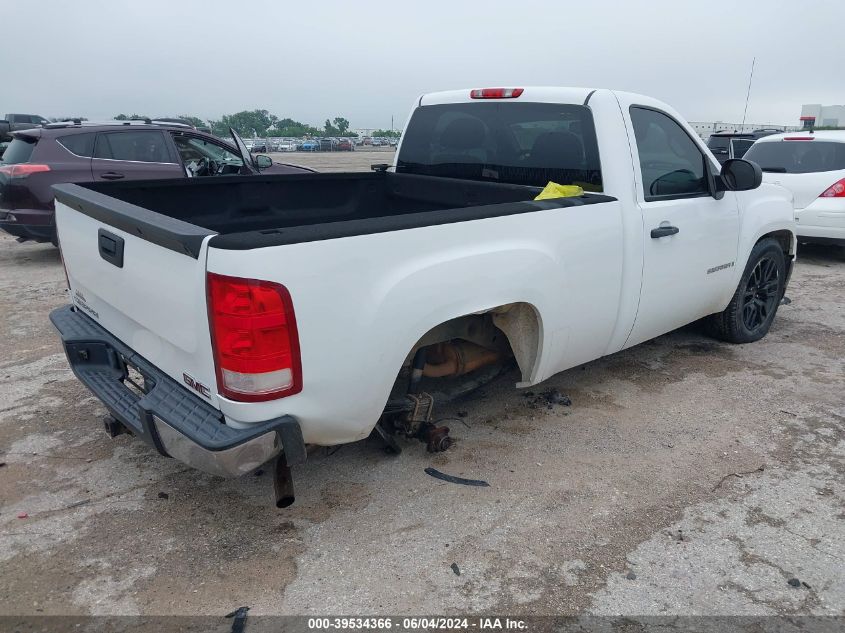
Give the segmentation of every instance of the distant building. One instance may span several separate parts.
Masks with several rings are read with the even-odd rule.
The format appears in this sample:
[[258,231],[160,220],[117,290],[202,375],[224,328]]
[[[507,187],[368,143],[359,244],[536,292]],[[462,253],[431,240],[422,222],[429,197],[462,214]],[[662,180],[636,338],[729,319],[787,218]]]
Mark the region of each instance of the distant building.
[[800,119],[801,125],[805,129],[817,127],[845,127],[845,105],[822,106],[821,104],[806,104],[802,106]]

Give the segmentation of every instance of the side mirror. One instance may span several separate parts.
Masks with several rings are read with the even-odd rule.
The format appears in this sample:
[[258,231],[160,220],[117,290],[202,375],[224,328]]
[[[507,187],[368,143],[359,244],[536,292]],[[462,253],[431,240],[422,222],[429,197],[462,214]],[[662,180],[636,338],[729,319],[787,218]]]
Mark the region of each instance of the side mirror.
[[759,165],[751,161],[740,159],[728,159],[722,166],[720,174],[721,182],[725,190],[734,191],[742,191],[751,190],[759,187],[762,181],[762,171]]
[[259,154],[255,156],[255,160],[256,166],[260,169],[265,169],[271,167],[273,163],[272,159],[268,156]]

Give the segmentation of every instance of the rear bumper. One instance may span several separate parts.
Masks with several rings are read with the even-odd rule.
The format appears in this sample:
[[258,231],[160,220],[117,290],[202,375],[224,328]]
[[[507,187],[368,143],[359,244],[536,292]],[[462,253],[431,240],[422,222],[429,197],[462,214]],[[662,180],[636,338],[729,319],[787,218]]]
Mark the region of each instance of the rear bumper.
[[804,238],[817,238],[835,240],[845,240],[845,222],[842,227],[838,227],[811,225],[796,225],[796,233],[800,241]]
[[804,208],[795,210],[796,232],[799,238],[818,238],[832,240],[845,240],[845,201],[841,198],[818,198]]
[[14,210],[0,210],[0,229],[14,236],[39,241],[50,241],[54,233],[54,210],[26,209],[16,209]]
[[[299,423],[292,416],[284,416],[243,429],[236,429],[226,425],[220,412],[192,393],[127,347],[92,320],[69,306],[52,311],[50,318],[60,334],[69,363],[76,377],[106,406],[110,413],[130,431],[162,454],[214,475],[233,477],[248,473],[283,452],[288,465],[305,462],[306,452]],[[137,370],[143,378],[144,392],[130,389],[124,382],[127,377],[127,365]]]

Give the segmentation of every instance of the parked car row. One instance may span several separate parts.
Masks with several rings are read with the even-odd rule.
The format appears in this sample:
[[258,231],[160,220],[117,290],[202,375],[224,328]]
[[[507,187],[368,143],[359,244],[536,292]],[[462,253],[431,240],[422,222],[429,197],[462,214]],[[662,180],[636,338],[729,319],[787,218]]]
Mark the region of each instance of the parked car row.
[[361,137],[356,140],[356,144],[359,145],[382,146],[388,146],[395,147],[398,143],[398,138],[392,137],[384,138],[386,137]]
[[268,137],[262,138],[245,139],[245,142],[249,150],[254,153],[271,152],[324,151],[353,151],[358,147],[366,146],[379,147],[395,147],[399,140],[395,138],[350,137],[294,138]]

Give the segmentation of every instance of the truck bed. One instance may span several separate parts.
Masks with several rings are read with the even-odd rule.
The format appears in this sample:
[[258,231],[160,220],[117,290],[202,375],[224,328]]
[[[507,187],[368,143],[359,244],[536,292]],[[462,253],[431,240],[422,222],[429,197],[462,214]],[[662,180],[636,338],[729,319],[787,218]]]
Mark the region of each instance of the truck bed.
[[609,201],[613,198],[597,194],[539,202],[533,200],[540,190],[534,187],[403,174],[374,172],[237,177],[219,177],[212,179],[114,182],[55,186],[57,200],[87,215],[165,247],[197,257],[204,238],[212,234],[211,247],[237,250],[314,241],[510,215],[557,207],[576,206]]

